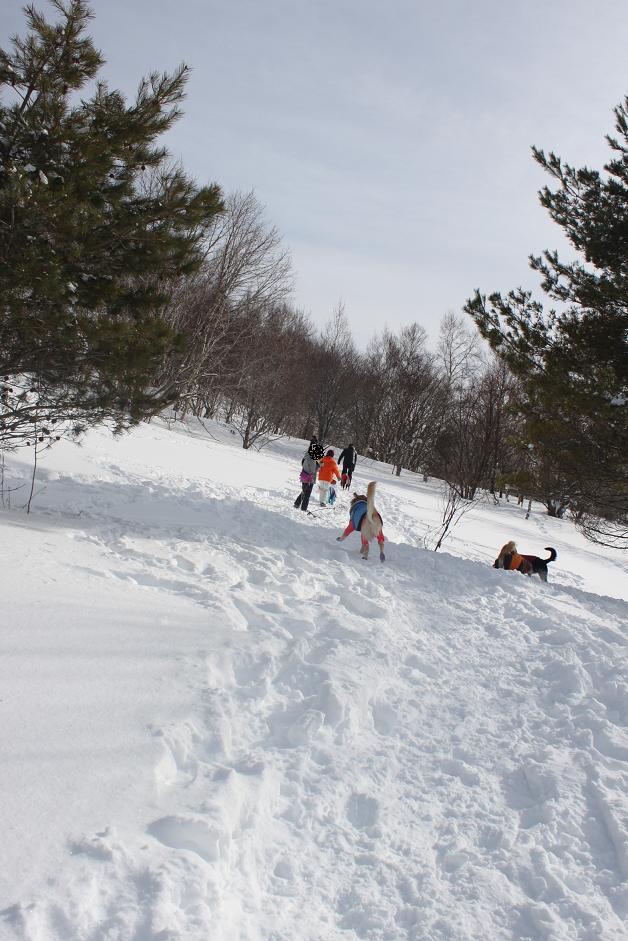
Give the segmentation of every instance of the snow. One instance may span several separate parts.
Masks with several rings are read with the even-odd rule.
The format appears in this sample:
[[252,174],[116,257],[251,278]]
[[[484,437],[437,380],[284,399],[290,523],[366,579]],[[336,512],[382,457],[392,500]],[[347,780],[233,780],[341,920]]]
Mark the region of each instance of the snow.
[[[360,561],[358,536],[335,543],[348,517],[348,495],[310,517],[293,508],[304,442],[281,440],[259,452],[244,452],[226,428],[211,422],[207,429],[154,422],[122,437],[92,431],[81,448],[64,441],[42,455],[31,516],[14,508],[28,488],[11,494],[13,507],[2,512],[0,588],[5,599],[0,664],[0,812],[3,865],[0,870],[0,938],[36,941],[351,941],[357,939],[400,941],[624,941],[628,936],[628,672],[625,666],[628,580],[622,556],[584,542],[569,521],[551,519],[536,505],[529,520],[515,503],[483,504],[466,515],[438,554],[423,547],[438,522],[441,484],[360,460],[354,480],[360,489],[374,478],[387,541],[387,563]],[[490,567],[501,545],[512,537],[526,553],[554,545],[559,557],[549,568],[549,584]],[[14,486],[29,477],[28,454],[10,456],[4,480]]]

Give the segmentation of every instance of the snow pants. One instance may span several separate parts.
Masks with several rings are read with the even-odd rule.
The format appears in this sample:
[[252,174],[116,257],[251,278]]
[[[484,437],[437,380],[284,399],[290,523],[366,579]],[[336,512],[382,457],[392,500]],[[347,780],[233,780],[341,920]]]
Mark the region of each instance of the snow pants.
[[307,511],[312,491],[314,486],[313,482],[308,484],[303,482],[302,485],[302,492],[297,497],[294,503],[294,508],[299,508],[303,511]]
[[329,494],[330,482],[326,481],[320,481],[320,479],[318,483],[319,493],[319,497],[320,505],[323,506],[327,505]]

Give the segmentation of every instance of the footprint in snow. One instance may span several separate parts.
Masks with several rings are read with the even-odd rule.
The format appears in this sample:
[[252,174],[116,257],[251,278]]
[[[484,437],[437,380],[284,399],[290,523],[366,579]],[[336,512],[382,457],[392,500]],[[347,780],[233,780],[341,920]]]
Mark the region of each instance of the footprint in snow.
[[341,603],[346,607],[349,612],[359,616],[371,619],[385,619],[387,612],[381,605],[354,592],[349,590],[340,592],[339,597]]
[[95,859],[107,861],[112,860],[114,855],[113,850],[107,839],[110,836],[108,828],[105,831],[101,832],[90,838],[84,836],[69,843],[70,852],[74,855],[85,855]]
[[418,671],[420,673],[429,678],[434,679],[438,678],[440,674],[437,668],[422,660],[414,654],[412,654],[405,659],[404,664],[408,671],[410,677]]
[[397,715],[394,709],[386,702],[374,702],[372,705],[372,713],[373,723],[376,730],[380,735],[388,736],[393,733],[397,725]]
[[149,834],[166,846],[174,849],[192,851],[207,862],[213,862],[219,859],[222,850],[221,841],[222,834],[205,820],[178,816],[168,816],[151,823],[147,829]]
[[192,573],[197,573],[197,566],[191,561],[182,556],[174,556],[171,561],[172,567],[177,568],[185,572]]
[[379,816],[379,804],[377,800],[362,793],[352,793],[348,799],[346,805],[347,820],[357,829],[367,829],[373,826],[378,822]]
[[310,743],[317,735],[323,726],[325,718],[324,714],[317,710],[311,709],[306,712],[295,722],[289,727],[286,733],[285,741],[288,746],[297,747]]
[[481,783],[480,775],[471,767],[461,760],[455,759],[444,759],[441,765],[442,770],[448,775],[459,778],[462,783],[469,787],[479,786]]

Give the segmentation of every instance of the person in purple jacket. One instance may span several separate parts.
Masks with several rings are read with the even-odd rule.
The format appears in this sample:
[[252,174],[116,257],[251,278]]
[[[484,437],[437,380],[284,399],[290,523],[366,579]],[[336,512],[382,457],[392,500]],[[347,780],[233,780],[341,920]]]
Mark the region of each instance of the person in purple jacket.
[[302,466],[300,477],[302,490],[298,495],[294,502],[294,507],[299,508],[304,512],[308,511],[309,502],[321,460],[324,452],[322,446],[318,445],[318,440],[315,435],[311,440],[308,449],[301,462]]

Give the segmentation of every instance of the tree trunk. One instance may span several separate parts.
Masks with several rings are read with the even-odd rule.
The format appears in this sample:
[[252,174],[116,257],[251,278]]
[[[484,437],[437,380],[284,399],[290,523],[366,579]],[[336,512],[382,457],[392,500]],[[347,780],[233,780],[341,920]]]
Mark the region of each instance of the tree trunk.
[[225,415],[225,422],[229,425],[232,421],[236,403],[234,399],[230,399]]
[[243,438],[243,449],[249,449],[250,445],[251,422],[251,418],[249,417],[246,425],[245,432]]

